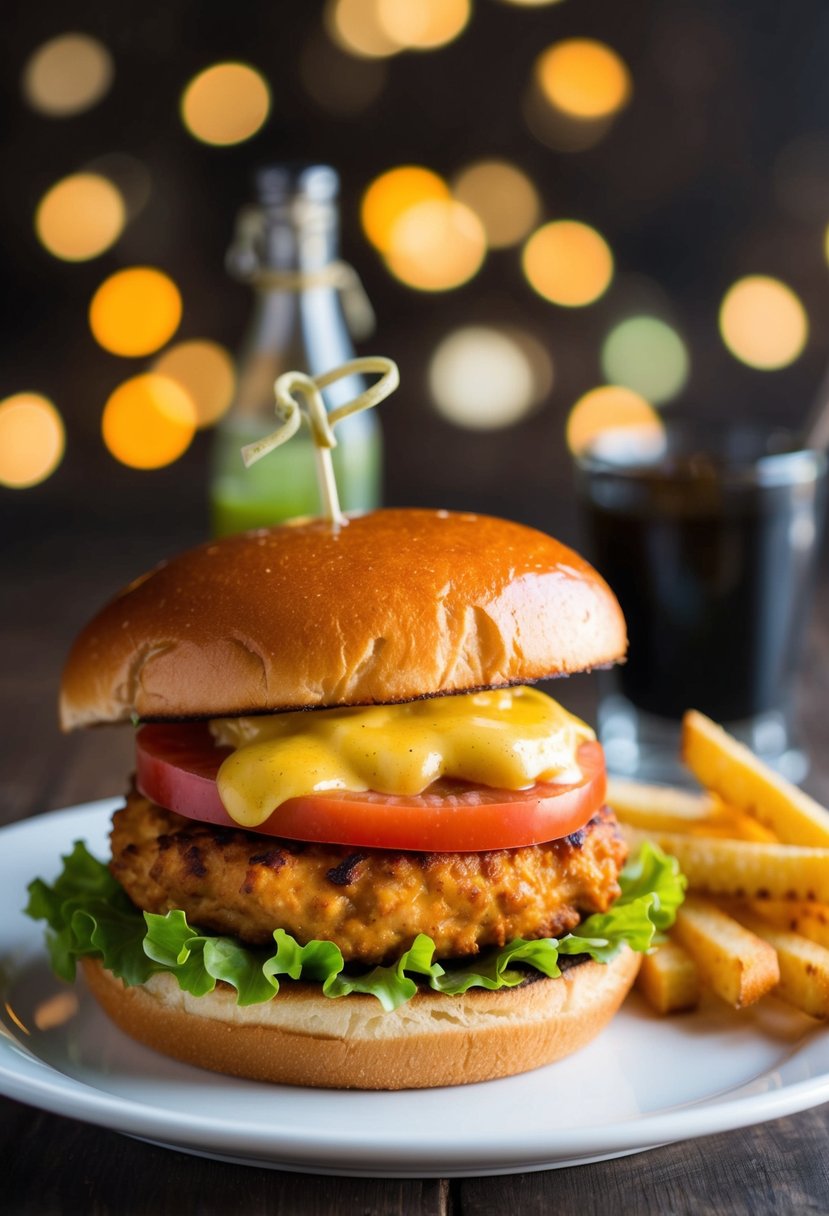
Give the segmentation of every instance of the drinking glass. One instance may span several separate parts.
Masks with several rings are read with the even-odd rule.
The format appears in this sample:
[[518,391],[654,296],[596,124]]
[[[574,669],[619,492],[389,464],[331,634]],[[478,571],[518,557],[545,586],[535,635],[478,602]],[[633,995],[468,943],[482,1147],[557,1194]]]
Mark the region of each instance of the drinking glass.
[[630,644],[627,662],[602,678],[598,724],[610,771],[657,782],[683,780],[678,760],[679,721],[685,709],[696,708],[722,724],[774,767],[796,781],[804,777],[808,762],[794,735],[793,693],[804,637],[826,502],[827,460],[822,452],[798,449],[789,436],[747,425],[712,427],[669,422],[659,443],[642,452],[624,431],[606,432],[576,460],[576,482],[592,560],[617,594],[628,623]]

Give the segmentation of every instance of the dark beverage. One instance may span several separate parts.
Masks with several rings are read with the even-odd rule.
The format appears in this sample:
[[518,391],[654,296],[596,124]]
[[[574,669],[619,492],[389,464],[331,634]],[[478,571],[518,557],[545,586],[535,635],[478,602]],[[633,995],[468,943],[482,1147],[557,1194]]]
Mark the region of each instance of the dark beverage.
[[787,707],[801,650],[825,503],[826,463],[823,454],[805,451],[768,451],[768,437],[744,428],[709,436],[669,427],[666,453],[653,463],[615,463],[604,440],[601,455],[580,459],[577,473],[592,559],[618,596],[627,620],[630,639],[629,661],[617,673],[617,689],[638,711],[675,720],[691,706],[722,722],[741,722]]

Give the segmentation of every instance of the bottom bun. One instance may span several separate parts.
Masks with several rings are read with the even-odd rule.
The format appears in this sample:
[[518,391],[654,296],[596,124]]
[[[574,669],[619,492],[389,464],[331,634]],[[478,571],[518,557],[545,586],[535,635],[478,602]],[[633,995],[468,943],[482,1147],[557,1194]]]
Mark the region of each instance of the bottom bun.
[[322,996],[318,986],[285,983],[273,1001],[246,1007],[237,1006],[233,989],[221,984],[211,993],[197,998],[182,991],[171,974],[157,974],[142,986],[126,987],[96,960],[82,960],[89,989],[115,1023],[136,1040],[182,1061],[222,1073],[269,1082],[317,1087],[398,1090],[463,1084],[513,1075],[551,1063],[581,1048],[601,1031],[617,1011],[636,977],[641,957],[626,948],[607,965],[588,961],[570,967],[557,978],[545,978],[495,992],[476,988],[456,997],[424,990],[391,1014],[383,1012],[375,997],[356,994],[334,999]]

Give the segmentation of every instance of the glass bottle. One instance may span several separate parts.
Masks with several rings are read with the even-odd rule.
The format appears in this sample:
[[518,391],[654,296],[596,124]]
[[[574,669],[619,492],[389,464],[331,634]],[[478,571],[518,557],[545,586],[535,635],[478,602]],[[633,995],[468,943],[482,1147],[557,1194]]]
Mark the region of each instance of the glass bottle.
[[[373,314],[355,272],[338,258],[338,174],[328,165],[267,167],[256,174],[257,205],[242,211],[228,259],[229,272],[253,285],[256,295],[253,317],[241,349],[234,401],[215,429],[210,490],[213,533],[223,535],[297,516],[320,514],[320,504],[310,432],[304,422],[302,433],[246,470],[239,452],[244,445],[276,429],[274,382],[284,371],[297,370],[317,376],[355,357],[350,331],[362,338],[373,325]],[[343,510],[369,510],[379,504],[381,479],[381,435],[375,411],[363,411],[338,423],[333,460]],[[361,377],[351,377],[332,384],[323,394],[328,410],[354,398],[365,386]]]

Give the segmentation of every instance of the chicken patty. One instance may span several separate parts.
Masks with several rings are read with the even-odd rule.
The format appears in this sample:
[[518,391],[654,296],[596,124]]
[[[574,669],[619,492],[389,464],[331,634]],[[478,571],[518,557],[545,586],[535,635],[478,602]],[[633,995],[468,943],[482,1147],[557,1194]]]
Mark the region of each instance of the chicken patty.
[[618,875],[627,851],[612,813],[606,807],[576,834],[546,844],[485,852],[439,853],[404,852],[290,841],[193,821],[158,807],[133,791],[113,820],[111,870],[134,903],[143,910],[161,914],[178,907],[200,929],[231,934],[253,945],[271,942],[274,929],[283,928],[301,943],[317,938],[337,943],[346,961],[375,964],[393,961],[421,932],[431,936],[441,958],[468,956],[518,937],[530,939],[564,935],[588,914],[605,911],[619,894]]

